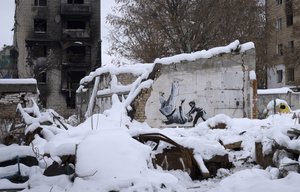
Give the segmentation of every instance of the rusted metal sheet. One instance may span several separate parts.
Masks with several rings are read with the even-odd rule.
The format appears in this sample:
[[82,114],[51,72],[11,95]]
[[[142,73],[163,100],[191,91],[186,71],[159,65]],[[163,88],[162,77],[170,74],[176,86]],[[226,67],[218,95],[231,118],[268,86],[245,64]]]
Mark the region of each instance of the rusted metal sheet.
[[166,136],[162,134],[158,133],[152,133],[148,134],[142,134],[135,137],[134,138],[141,142],[145,144],[151,142],[152,142],[152,146],[154,151],[158,148],[160,142],[165,142],[171,146],[171,147],[168,148],[164,148],[162,153],[157,153],[154,158],[153,161],[154,166],[158,165],[159,166],[163,168],[165,170],[182,170],[188,173],[192,179],[202,179],[203,175],[193,155],[193,153],[192,149],[185,148]]

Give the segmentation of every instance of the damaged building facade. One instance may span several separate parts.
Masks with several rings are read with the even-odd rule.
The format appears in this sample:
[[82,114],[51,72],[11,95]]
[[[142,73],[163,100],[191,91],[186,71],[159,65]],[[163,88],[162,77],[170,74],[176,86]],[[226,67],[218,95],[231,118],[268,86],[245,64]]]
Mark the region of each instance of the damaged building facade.
[[[255,52],[254,45],[246,50],[237,41],[228,46],[223,49],[213,49],[205,51],[205,54],[198,53],[190,54],[191,60],[184,58],[184,54],[168,58],[157,59],[153,64],[142,64],[136,65],[115,67],[115,69],[106,67],[98,69],[85,78],[81,80],[81,85],[77,92],[78,100],[77,98],[78,115],[82,120],[96,113],[101,113],[110,108],[112,104],[112,95],[118,95],[121,101],[128,104],[128,115],[141,122],[147,122],[150,126],[155,127],[192,126],[198,113],[201,114],[200,110],[203,110],[202,115],[204,120],[221,113],[237,118],[241,117],[256,118],[256,104],[257,99],[256,90],[256,79],[251,77],[250,73],[255,71]],[[203,121],[199,117],[198,122]],[[144,66],[144,70],[139,70]],[[194,106],[194,112],[191,110]],[[189,117],[185,116],[189,113]]]
[[18,76],[17,73],[17,65],[16,60],[17,54],[13,46],[7,46],[5,44],[3,48],[0,52],[0,79],[9,78],[15,78]]
[[25,0],[16,0],[14,39],[14,45],[17,51],[18,55],[17,61],[19,78],[27,78],[32,77],[38,79],[38,86],[40,93],[40,103],[45,107],[51,107],[62,115],[67,116],[74,113],[75,105],[75,91],[79,84],[79,80],[93,69],[100,66],[99,61],[99,55],[100,21],[100,1],[96,0]]

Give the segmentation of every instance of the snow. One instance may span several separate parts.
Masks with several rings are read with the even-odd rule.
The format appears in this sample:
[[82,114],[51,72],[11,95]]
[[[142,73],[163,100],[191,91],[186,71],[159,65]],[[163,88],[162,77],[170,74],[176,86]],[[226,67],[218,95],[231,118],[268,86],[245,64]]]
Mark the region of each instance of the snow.
[[14,159],[14,158],[19,157],[19,158],[27,156],[35,156],[35,154],[33,152],[31,147],[29,146],[21,146],[14,144],[13,145],[7,146],[0,146],[0,154],[6,154],[0,156],[0,162],[2,162]]
[[112,65],[107,65],[100,68],[99,68],[93,72],[92,72],[87,76],[83,78],[80,82],[80,86],[81,85],[78,89],[77,92],[80,92],[82,89],[84,84],[91,82],[96,77],[101,75],[102,74],[109,73],[112,75],[116,75],[122,73],[128,73],[132,74],[136,76],[140,75],[144,78],[147,78],[150,73],[151,73],[154,66],[154,64],[150,64],[142,63],[144,64],[125,65],[118,66]]
[[37,83],[36,79],[29,78],[25,79],[21,79],[21,78],[19,79],[0,79],[0,84],[37,84]]
[[167,64],[175,63],[183,61],[194,61],[201,58],[210,58],[217,55],[224,53],[230,53],[235,51],[238,50],[241,52],[245,52],[246,51],[254,48],[254,43],[250,42],[243,44],[239,44],[241,43],[237,40],[235,40],[235,41],[226,46],[221,47],[217,47],[207,50],[198,51],[193,53],[187,53],[179,54],[174,56],[162,58],[159,58],[155,59],[154,63]]
[[256,80],[256,74],[254,70],[252,70],[249,72],[250,80]]
[[282,94],[293,93],[295,92],[290,89],[291,88],[286,87],[281,87],[283,88],[266,89],[258,89],[257,93],[260,95],[269,94]]
[[237,192],[241,191],[246,192],[267,192],[265,191],[272,192],[278,191],[294,192],[298,192],[300,187],[300,183],[298,182],[300,178],[300,174],[294,173],[290,173],[286,178],[280,179],[272,179],[271,175],[272,174],[264,170],[256,169],[251,169],[247,170],[244,170],[236,173],[221,181],[219,185],[216,189],[210,190],[210,192]]
[[[264,153],[267,154],[274,140],[279,144],[299,151],[300,145],[300,140],[295,140],[287,137],[286,132],[292,127],[300,130],[300,126],[292,120],[292,114],[280,114],[272,115],[263,120],[255,120],[240,118],[231,118],[222,114],[218,115],[198,124],[195,128],[167,128],[163,129],[151,128],[146,124],[133,121],[126,115],[126,100],[120,101],[117,96],[113,96],[113,106],[103,114],[94,114],[84,122],[75,127],[68,126],[69,130],[59,129],[54,125],[50,126],[41,125],[42,128],[52,133],[51,136],[42,138],[36,135],[33,144],[38,150],[40,154],[48,153],[52,158],[39,158],[40,167],[45,168],[55,160],[59,162],[59,156],[77,154],[75,169],[77,175],[73,183],[69,181],[69,176],[63,176],[47,177],[43,176],[41,168],[29,168],[22,165],[21,172],[30,177],[29,181],[21,186],[31,186],[23,191],[70,191],[74,192],[85,191],[154,191],[203,191],[210,192],[271,191],[278,192],[284,190],[288,192],[298,191],[300,175],[294,172],[289,173],[287,177],[281,179],[277,179],[278,172],[277,168],[243,167],[244,160],[248,158],[249,164],[255,160],[255,142],[262,141],[264,148]],[[152,159],[153,155],[149,146],[140,143],[131,137],[141,133],[159,132],[171,138],[178,143],[194,150],[194,156],[204,172],[208,172],[203,161],[211,158],[217,154],[221,155],[228,154],[236,168],[229,170],[220,168],[216,178],[200,181],[192,181],[184,171],[165,171],[153,168]],[[0,146],[0,154],[9,154],[1,157],[3,161],[13,158],[17,155],[34,155],[30,147],[14,145],[8,147]],[[237,152],[227,150],[220,144],[220,140],[227,143],[242,141],[242,150]],[[0,175],[5,176],[16,171],[16,166],[0,169]],[[19,185],[10,183],[1,179],[0,187],[16,187]],[[299,159],[283,159],[281,163],[299,163]],[[226,129],[210,129],[220,123],[226,124]],[[31,124],[27,129],[34,130],[35,125]],[[28,107],[24,112],[35,111]],[[39,116],[46,116],[43,112]]]

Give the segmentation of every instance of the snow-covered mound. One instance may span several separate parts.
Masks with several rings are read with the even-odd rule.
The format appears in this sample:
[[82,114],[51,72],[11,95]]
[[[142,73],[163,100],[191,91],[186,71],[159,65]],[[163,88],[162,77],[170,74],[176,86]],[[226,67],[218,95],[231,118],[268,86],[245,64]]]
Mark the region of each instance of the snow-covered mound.
[[[299,190],[299,174],[294,171],[290,173],[283,179],[278,179],[280,169],[268,167],[266,170],[254,165],[256,160],[255,149],[255,142],[261,142],[263,146],[263,154],[269,154],[273,147],[274,143],[288,149],[300,152],[300,139],[288,135],[288,130],[300,131],[299,122],[292,119],[293,113],[273,115],[264,120],[234,119],[221,114],[211,118],[199,124],[194,128],[173,128],[163,129],[151,128],[146,124],[133,121],[126,115],[126,103],[121,102],[115,95],[112,108],[103,114],[96,114],[90,117],[84,122],[75,127],[66,124],[53,118],[54,112],[40,113],[36,105],[31,108],[24,109],[19,106],[19,111],[23,114],[24,122],[28,123],[25,132],[28,134],[35,133],[29,146],[22,146],[16,145],[8,146],[0,145],[0,153],[8,155],[1,155],[1,162],[10,160],[17,156],[35,156],[38,160],[38,166],[26,166],[20,163],[20,169],[17,165],[0,168],[0,188],[26,188],[22,191],[93,191],[97,192],[102,191],[202,191],[228,191],[232,192],[249,191],[282,191],[295,192]],[[139,142],[131,137],[143,133],[152,133],[154,132],[164,134],[183,146],[192,149],[196,159],[205,160],[209,159],[216,155],[228,154],[231,162],[236,166],[232,170],[219,169],[216,178],[202,181],[192,181],[186,172],[178,171],[166,171],[154,168],[152,162],[153,155],[150,147]],[[75,173],[71,174],[47,177],[42,173],[55,163],[74,168]],[[28,176],[29,180],[22,184],[16,184],[9,182],[6,178],[10,175],[18,172],[18,168],[22,176]],[[287,157],[281,158],[281,163],[291,163],[299,165],[299,156],[293,159]],[[240,142],[242,148],[237,151],[225,148],[226,144]],[[72,157],[76,157],[75,161],[64,161],[64,157]]]

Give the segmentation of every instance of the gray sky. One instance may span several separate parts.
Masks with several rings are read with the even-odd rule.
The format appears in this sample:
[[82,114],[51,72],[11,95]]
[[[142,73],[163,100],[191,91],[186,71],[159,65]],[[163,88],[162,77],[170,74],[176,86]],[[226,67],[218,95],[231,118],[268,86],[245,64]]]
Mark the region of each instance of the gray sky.
[[[0,0],[0,49],[2,48],[4,44],[11,45],[12,45],[13,41],[13,31],[10,30],[13,28],[14,20],[14,16],[15,6],[14,4],[15,0]],[[113,58],[105,53],[108,51],[109,45],[107,38],[108,34],[108,25],[105,21],[105,17],[111,12],[111,7],[115,4],[113,0],[101,0],[101,28],[102,50],[102,60],[104,64],[107,64],[111,62],[112,59]]]
[[4,44],[11,45],[13,42],[13,31],[11,31],[13,27],[14,21],[14,9],[15,5],[14,4],[15,0],[0,0],[0,48],[2,48]]

